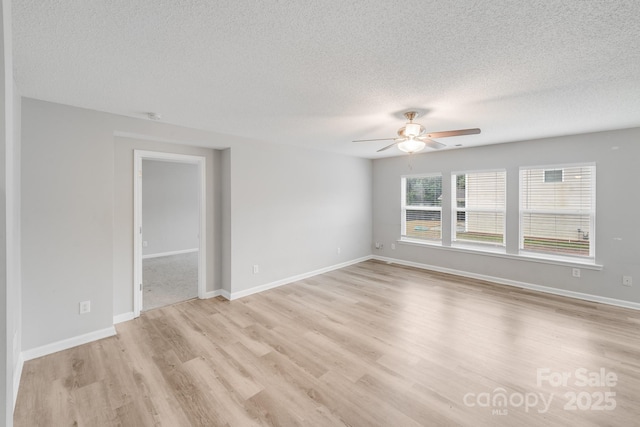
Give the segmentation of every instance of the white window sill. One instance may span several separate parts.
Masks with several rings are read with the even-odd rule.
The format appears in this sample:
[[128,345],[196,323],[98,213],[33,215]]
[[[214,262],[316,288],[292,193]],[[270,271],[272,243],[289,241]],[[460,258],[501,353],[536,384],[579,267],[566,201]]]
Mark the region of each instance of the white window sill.
[[396,241],[401,244],[426,247],[456,252],[469,253],[509,259],[572,267],[594,270],[602,270],[603,266],[595,263],[592,259],[580,259],[576,258],[524,252],[516,254],[508,254],[504,247],[496,246],[485,246],[463,244],[454,242],[452,246],[443,246],[440,241],[424,241],[416,239],[402,238]]

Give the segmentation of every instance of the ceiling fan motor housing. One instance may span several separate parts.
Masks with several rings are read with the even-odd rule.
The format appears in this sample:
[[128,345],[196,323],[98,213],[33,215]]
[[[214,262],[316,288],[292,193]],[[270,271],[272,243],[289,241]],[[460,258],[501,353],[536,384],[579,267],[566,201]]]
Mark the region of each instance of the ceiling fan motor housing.
[[398,135],[403,138],[415,138],[423,135],[427,130],[421,125],[417,123],[413,123],[413,119],[417,117],[418,113],[414,111],[409,111],[403,114],[408,119],[408,123],[403,127],[398,130]]
[[[422,125],[415,123],[410,123],[400,128],[397,132],[398,135],[403,138],[409,138],[410,136],[417,137],[422,136],[426,133],[426,129]],[[407,132],[407,127],[410,126],[409,132]],[[415,130],[411,128],[415,126]]]

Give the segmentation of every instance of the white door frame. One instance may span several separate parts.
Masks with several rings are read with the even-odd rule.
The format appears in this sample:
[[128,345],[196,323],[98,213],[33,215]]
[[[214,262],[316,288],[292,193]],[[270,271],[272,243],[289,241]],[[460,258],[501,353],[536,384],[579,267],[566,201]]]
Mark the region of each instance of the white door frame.
[[198,298],[204,299],[206,291],[206,243],[207,239],[206,226],[206,158],[202,156],[189,155],[141,150],[134,150],[134,227],[133,232],[134,236],[134,270],[133,293],[134,317],[139,317],[142,306],[142,181],[142,159],[193,164],[198,165],[199,195],[199,238],[198,271]]

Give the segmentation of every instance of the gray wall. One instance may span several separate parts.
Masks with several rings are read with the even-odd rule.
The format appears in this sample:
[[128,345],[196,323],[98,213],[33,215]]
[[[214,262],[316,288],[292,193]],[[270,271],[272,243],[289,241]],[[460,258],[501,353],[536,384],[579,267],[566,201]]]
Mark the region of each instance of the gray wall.
[[[231,222],[231,267],[230,276],[232,293],[240,292],[285,278],[366,256],[371,255],[371,161],[281,145],[248,144],[232,148],[230,155],[230,180],[231,198],[229,218]],[[259,265],[260,273],[253,274],[252,265]],[[339,246],[342,253],[336,253]]]
[[[220,238],[213,239],[220,249],[209,255],[213,266],[213,283],[207,283],[207,290],[227,287],[231,294],[300,274],[370,255],[371,227],[371,161],[240,138],[23,98],[23,154],[22,158],[23,278],[24,300],[24,350],[106,328],[112,325],[112,316],[132,312],[132,194],[132,149],[137,148],[157,151],[208,147],[218,170],[207,178],[212,183],[213,198],[222,201],[212,209],[211,228],[219,230]],[[78,301],[92,300],[92,313],[79,316]],[[252,264],[259,264],[262,272],[252,275]],[[228,149],[220,152],[209,148]]]
[[142,184],[142,215],[143,235],[142,240],[146,242],[148,246],[142,248],[143,255],[151,255],[184,250],[197,249],[199,245],[199,185],[198,166],[194,164],[160,161],[144,159],[143,163]]
[[[23,99],[22,146],[22,236],[23,284],[23,351],[105,328],[112,324],[113,261],[112,257],[113,199],[113,133],[100,124],[100,117],[97,113],[73,114],[73,109],[59,108],[46,108],[53,105]],[[78,303],[85,300],[91,300],[91,313],[79,316]]]
[[[637,164],[640,157],[640,128],[629,129],[495,145],[375,160],[373,164],[373,240],[384,244],[383,250],[373,250],[376,255],[499,278],[640,303],[640,286],[624,287],[621,283],[623,274],[640,278],[640,229],[637,225],[637,213],[640,208],[640,200],[637,196]],[[507,252],[514,255],[518,249],[518,172],[520,166],[534,166],[595,161],[597,170],[596,203],[596,262],[605,266],[601,271],[582,269],[582,278],[572,278],[570,267],[533,262],[528,260],[500,258],[482,254],[458,252],[431,246],[420,246],[397,243],[393,251],[390,245],[400,238],[400,179],[401,175],[435,172],[443,172],[443,191],[450,189],[450,180],[445,178],[455,171],[507,168]],[[445,206],[443,210],[444,231],[450,221],[449,208]],[[443,232],[443,243],[450,243],[450,236]]]

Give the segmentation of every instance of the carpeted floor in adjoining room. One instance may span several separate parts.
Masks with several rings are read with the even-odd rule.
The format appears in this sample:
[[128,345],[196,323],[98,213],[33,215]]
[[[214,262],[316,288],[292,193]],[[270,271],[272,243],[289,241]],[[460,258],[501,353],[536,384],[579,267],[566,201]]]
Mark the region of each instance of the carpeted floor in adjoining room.
[[143,259],[143,311],[169,305],[197,297],[198,293],[198,252],[174,255],[162,257]]

